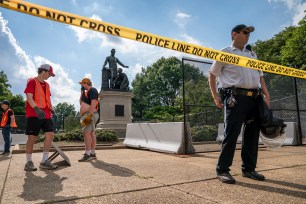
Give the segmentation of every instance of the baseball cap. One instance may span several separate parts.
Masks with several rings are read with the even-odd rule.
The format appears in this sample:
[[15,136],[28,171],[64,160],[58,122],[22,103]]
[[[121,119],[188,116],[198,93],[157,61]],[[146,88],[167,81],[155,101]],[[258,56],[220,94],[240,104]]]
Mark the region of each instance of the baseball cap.
[[0,103],[3,104],[10,106],[10,102],[8,100],[4,100]]
[[238,24],[240,25],[237,25],[233,28],[231,32],[233,33],[234,32],[240,32],[242,30],[246,30],[251,33],[252,32],[256,29],[252,26],[247,26],[243,24]]
[[37,69],[43,69],[49,71],[50,75],[53,77],[56,75],[54,74],[52,66],[51,66],[48,64],[44,64],[42,65]]
[[79,84],[86,83],[91,84],[91,80],[88,78],[83,78],[81,82],[79,82]]

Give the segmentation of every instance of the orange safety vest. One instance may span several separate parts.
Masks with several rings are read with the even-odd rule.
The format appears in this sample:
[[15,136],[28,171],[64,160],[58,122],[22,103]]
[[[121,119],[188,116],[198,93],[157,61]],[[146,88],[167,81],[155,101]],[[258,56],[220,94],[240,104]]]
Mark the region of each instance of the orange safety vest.
[[34,100],[37,106],[37,107],[42,109],[46,107],[50,109],[52,109],[51,104],[50,96],[51,96],[49,84],[46,82],[45,81],[46,87],[46,91],[44,91],[39,80],[35,77],[34,79],[36,83],[34,96]]
[[[12,109],[8,108],[3,114],[1,122],[1,127],[5,127],[8,120],[8,112],[11,111],[13,112]],[[14,121],[12,127],[16,127],[15,128],[17,127],[15,120]]]
[[[88,92],[90,89],[87,91],[85,91],[85,97],[88,98]],[[99,102],[97,100],[96,105],[96,110],[98,110],[98,106]]]

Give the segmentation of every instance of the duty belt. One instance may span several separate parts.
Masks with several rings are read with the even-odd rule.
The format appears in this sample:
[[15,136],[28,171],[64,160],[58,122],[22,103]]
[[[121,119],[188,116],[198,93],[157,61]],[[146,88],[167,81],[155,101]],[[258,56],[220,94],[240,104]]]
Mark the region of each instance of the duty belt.
[[259,89],[249,89],[239,88],[233,87],[235,88],[231,88],[233,93],[233,95],[244,95],[249,97],[253,97],[255,98],[259,95],[261,94],[261,89],[257,88]]
[[[236,88],[236,94],[238,94],[251,97],[255,97],[256,98],[260,93],[261,95],[261,89],[250,89]],[[235,93],[234,94],[235,96]]]
[[232,86],[234,87],[224,88],[219,89],[219,92],[221,96],[228,95],[228,94],[231,95],[235,96],[236,95],[242,95],[250,97],[254,97],[255,98],[262,93],[262,90],[260,88],[254,89],[249,89],[239,88]]

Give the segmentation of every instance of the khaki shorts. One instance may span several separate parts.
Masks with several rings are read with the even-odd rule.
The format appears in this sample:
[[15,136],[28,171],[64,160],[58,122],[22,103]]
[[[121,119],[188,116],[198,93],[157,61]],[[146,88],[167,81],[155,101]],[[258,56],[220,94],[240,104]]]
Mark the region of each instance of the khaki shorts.
[[[82,132],[88,132],[95,131],[96,124],[99,118],[99,115],[96,111],[94,114],[93,112],[92,119],[92,123],[89,124],[83,127],[82,128]],[[86,117],[88,113],[85,113],[81,118],[81,120]]]

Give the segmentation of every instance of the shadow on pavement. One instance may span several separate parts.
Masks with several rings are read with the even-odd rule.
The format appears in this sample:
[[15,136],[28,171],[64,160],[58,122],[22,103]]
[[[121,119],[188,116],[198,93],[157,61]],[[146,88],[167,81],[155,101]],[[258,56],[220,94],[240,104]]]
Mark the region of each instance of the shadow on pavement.
[[49,203],[49,202],[56,201],[75,199],[79,197],[75,196],[68,197],[60,196],[55,195],[63,190],[63,186],[62,181],[63,181],[68,178],[64,177],[61,177],[58,175],[53,172],[55,171],[45,171],[46,175],[45,177],[38,176],[34,174],[31,172],[26,172],[25,175],[23,187],[23,191],[20,196],[19,194],[18,196],[26,201],[37,201],[42,200]]
[[[253,184],[241,182],[237,182],[236,185],[253,189],[264,191],[266,191],[270,193],[276,193],[285,195],[290,196],[306,199],[306,196],[305,191],[301,191],[288,190],[288,188],[282,188],[267,186],[263,185]],[[268,180],[268,179],[262,183],[270,182],[268,183],[273,183],[290,186],[294,186],[297,184],[286,182],[277,181],[273,180]],[[301,186],[303,186],[302,184]],[[303,189],[305,190],[305,188]],[[301,203],[303,203],[302,201]]]
[[7,160],[11,158],[11,156],[3,155],[5,156],[0,156],[0,161],[2,161]]
[[91,164],[96,168],[103,170],[108,172],[114,176],[128,177],[132,176],[136,174],[135,172],[127,168],[119,166],[119,165],[107,163],[101,160],[93,160],[89,163]]
[[68,164],[69,163],[64,160],[61,161],[56,162],[52,163],[59,166],[58,167],[56,170],[63,169],[68,167],[72,167]]
[[[297,184],[295,183],[291,183],[289,182],[276,180],[266,179],[265,182],[271,183],[279,185],[284,185],[282,186],[290,187],[298,189],[302,189],[302,190],[306,191],[306,185]],[[305,196],[306,198],[306,194],[305,192]]]

